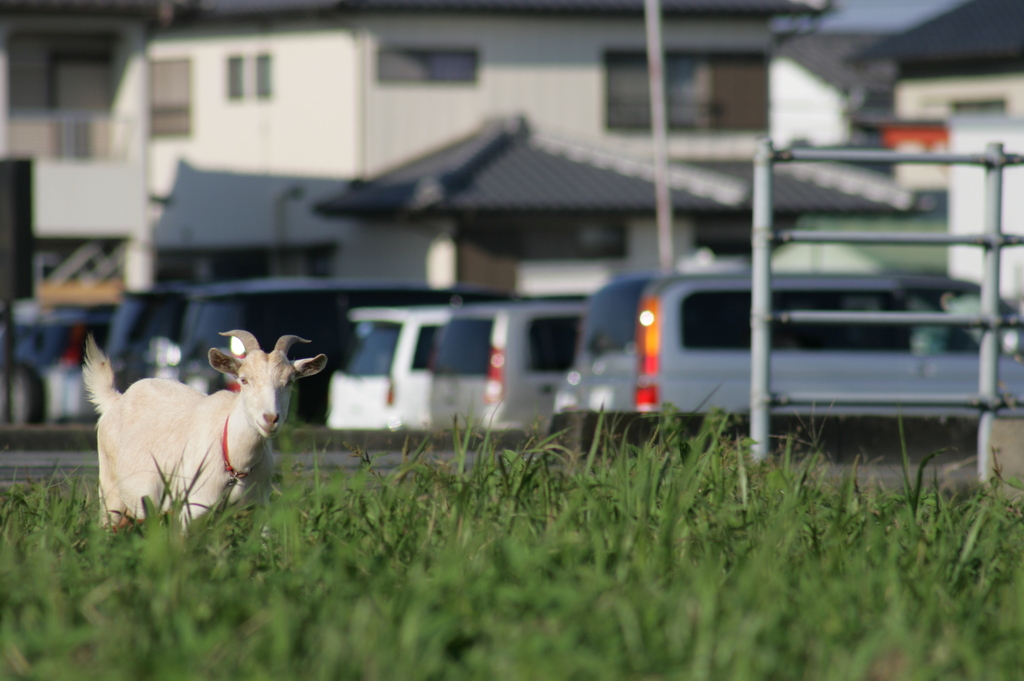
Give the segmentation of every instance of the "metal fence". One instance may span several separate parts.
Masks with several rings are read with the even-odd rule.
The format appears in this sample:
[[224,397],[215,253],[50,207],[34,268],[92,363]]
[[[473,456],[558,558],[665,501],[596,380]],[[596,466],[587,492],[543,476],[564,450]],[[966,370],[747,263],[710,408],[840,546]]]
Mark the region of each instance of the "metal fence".
[[[770,414],[773,406],[814,404],[969,407],[979,410],[977,467],[979,479],[987,479],[991,471],[990,440],[992,423],[999,409],[1011,405],[1014,396],[998,393],[1000,328],[1023,325],[1020,315],[1000,315],[1000,248],[1024,244],[1024,236],[1002,235],[1003,167],[1024,163],[1022,155],[1004,153],[1003,144],[991,143],[982,154],[904,153],[882,150],[774,149],[769,139],[760,141],[754,162],[751,327],[751,412],[750,425],[754,459],[764,459],[770,452]],[[773,224],[773,168],[777,163],[826,161],[875,164],[962,164],[983,166],[985,170],[985,204],[983,232],[974,234],[933,234],[915,233],[775,230]],[[979,382],[977,394],[876,394],[858,393],[832,394],[774,393],[771,388],[771,329],[773,324],[809,324],[944,325],[980,328],[982,332],[979,355]],[[976,314],[954,314],[918,312],[869,312],[777,311],[772,309],[771,251],[774,244],[791,242],[914,245],[963,245],[984,248],[984,262],[980,311]]]

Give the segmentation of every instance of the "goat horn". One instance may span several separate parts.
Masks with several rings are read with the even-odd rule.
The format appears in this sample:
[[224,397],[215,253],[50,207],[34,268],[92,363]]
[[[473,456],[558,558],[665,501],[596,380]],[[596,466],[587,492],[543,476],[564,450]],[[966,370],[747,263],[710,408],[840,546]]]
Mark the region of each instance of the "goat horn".
[[250,355],[253,351],[260,350],[259,342],[252,333],[244,330],[234,330],[226,332],[220,332],[220,335],[228,337],[233,336],[239,339],[242,343],[247,356]]
[[294,335],[285,335],[279,338],[275,346],[274,351],[280,352],[286,356],[291,346],[296,342],[305,343],[309,343],[310,341]]

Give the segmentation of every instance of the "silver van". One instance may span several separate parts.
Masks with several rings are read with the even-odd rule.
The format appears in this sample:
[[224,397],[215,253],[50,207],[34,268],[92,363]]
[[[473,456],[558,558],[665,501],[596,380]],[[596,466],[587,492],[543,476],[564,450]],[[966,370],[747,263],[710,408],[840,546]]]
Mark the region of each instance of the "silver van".
[[346,364],[331,376],[327,425],[336,429],[425,428],[430,426],[430,392],[431,376],[428,366],[436,332],[449,318],[453,308],[449,306],[422,306],[424,307],[366,308],[351,311],[348,318],[354,325],[351,346]]
[[[559,409],[601,409],[619,411],[653,411],[669,404],[683,411],[706,411],[714,406],[736,414],[749,411],[750,367],[750,276],[742,275],[635,277],[615,281],[594,295],[585,323],[582,349],[558,396]],[[773,330],[772,389],[777,392],[880,393],[977,392],[979,331],[942,326],[878,326],[780,325]],[[888,275],[854,276],[823,275],[774,276],[774,310],[802,310],[963,312],[978,308],[980,295],[977,285],[938,276]],[[1019,393],[1024,387],[1024,367],[1007,354],[1001,359],[1000,378],[1008,392]],[[812,408],[836,413],[895,414],[893,407],[841,407],[823,403]],[[965,409],[899,408],[899,413],[970,413]],[[1017,331],[1008,331],[1003,336],[1005,350],[1016,353]],[[633,327],[634,335],[626,340],[625,327]]]
[[555,391],[572,364],[583,303],[579,301],[528,300],[494,303],[468,304],[452,312],[451,319],[440,330],[432,366],[434,376],[431,388],[431,421],[436,428],[451,424],[455,416],[491,427],[523,427],[546,423],[553,413]]

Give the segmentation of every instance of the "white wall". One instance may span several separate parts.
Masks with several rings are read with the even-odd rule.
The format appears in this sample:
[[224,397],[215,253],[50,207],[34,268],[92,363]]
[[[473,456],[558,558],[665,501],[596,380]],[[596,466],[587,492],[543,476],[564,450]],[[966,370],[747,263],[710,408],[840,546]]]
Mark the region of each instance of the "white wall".
[[[151,143],[151,190],[158,195],[169,193],[179,159],[199,168],[250,173],[350,178],[357,174],[358,92],[355,39],[351,30],[324,20],[313,22],[171,29],[156,34],[148,49],[150,60],[188,58],[192,64],[192,132],[186,137],[156,137]],[[228,58],[236,55],[246,58],[249,79],[247,96],[240,100],[230,100],[227,95]],[[254,58],[263,53],[272,55],[273,93],[267,101],[254,97]]]
[[782,57],[772,60],[770,67],[770,135],[776,148],[788,147],[796,140],[805,140],[816,146],[844,144],[849,141],[849,126],[845,116],[846,99],[839,90],[825,82],[791,59]]
[[[370,174],[474,131],[488,118],[524,113],[538,128],[635,154],[650,154],[649,133],[609,131],[605,126],[605,82],[604,53],[610,50],[643,51],[645,43],[643,17],[590,18],[579,16],[436,16],[387,14],[358,19],[366,37],[361,43],[363,71],[361,77],[366,81],[364,156]],[[376,79],[376,53],[379,45],[412,48],[475,48],[479,52],[477,83],[379,83]],[[665,51],[765,51],[769,41],[768,22],[754,19],[719,20],[694,18],[665,20],[663,28]],[[676,158],[751,158],[756,136],[748,132],[700,132],[670,134],[670,153]]]
[[33,195],[35,236],[46,238],[130,238],[136,235],[145,215],[146,195],[141,164],[66,161],[38,159],[33,166]]
[[[1008,119],[976,118],[953,118],[950,122],[950,150],[955,153],[980,153],[990,142],[1002,142],[1007,153],[1024,153],[1024,118]],[[949,223],[951,233],[978,233],[983,230],[985,210],[984,170],[977,166],[951,166],[949,173]],[[1024,167],[1012,166],[1004,169],[1003,184],[1003,233],[1024,235],[1024,203],[1020,199],[1024,194]],[[1018,300],[1024,290],[1024,248],[1013,247],[1002,250],[1000,288],[1002,297],[1011,300]],[[957,247],[950,250],[950,275],[979,282],[982,276],[982,250],[978,248]]]

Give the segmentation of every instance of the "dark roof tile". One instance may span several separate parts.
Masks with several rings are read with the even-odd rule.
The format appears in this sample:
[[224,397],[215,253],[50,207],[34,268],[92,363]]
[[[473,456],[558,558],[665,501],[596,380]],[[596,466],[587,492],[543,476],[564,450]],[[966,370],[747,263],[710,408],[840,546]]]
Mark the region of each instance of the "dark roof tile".
[[890,37],[863,51],[860,56],[864,58],[887,58],[902,62],[913,62],[973,58],[1024,57],[1024,0],[972,0],[904,32]]
[[[531,131],[522,118],[490,123],[479,133],[364,182],[353,183],[345,191],[318,204],[317,209],[325,214],[348,215],[448,214],[461,212],[650,213],[654,211],[653,170],[650,163],[616,154],[594,147]],[[837,164],[822,164],[812,169],[805,166],[779,166],[775,188],[776,209],[783,212],[896,212],[914,207],[913,194],[897,187],[889,177]],[[750,211],[752,163],[674,163],[669,174],[674,208],[682,212],[713,213]]]
[[0,0],[0,12],[48,12],[131,15],[138,15],[146,17],[152,17],[158,14],[160,0]]
[[785,39],[776,49],[775,56],[790,58],[826,82],[844,91],[860,87],[870,90],[883,91],[891,90],[896,79],[896,64],[889,60],[854,61],[853,57],[886,36],[875,33],[814,33]]
[[[643,0],[204,0],[200,5],[201,15],[231,15],[297,12],[330,9],[366,11],[451,12],[571,13],[639,13],[643,11]],[[827,8],[827,3],[816,0],[662,0],[663,13],[670,15],[744,15],[767,16],[782,14],[798,14],[819,13]]]

